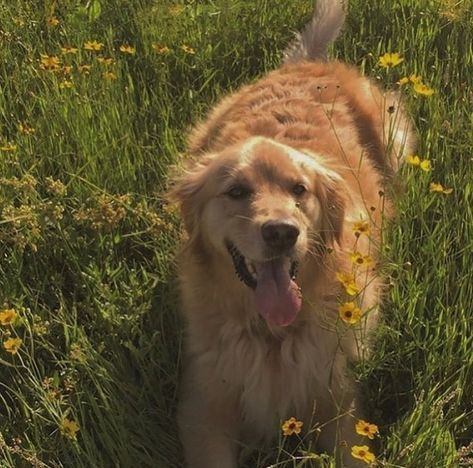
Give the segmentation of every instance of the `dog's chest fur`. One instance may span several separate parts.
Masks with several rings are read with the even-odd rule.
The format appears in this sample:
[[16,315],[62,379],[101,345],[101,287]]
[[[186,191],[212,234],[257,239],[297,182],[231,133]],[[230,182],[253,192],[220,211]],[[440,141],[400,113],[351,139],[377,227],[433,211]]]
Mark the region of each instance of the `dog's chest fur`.
[[213,350],[215,362],[215,372],[225,385],[237,397],[242,424],[242,433],[254,437],[269,439],[274,436],[275,429],[280,421],[294,415],[308,422],[312,419],[317,420],[317,405],[326,406],[331,379],[341,379],[340,369],[344,367],[339,360],[346,360],[341,353],[337,353],[336,340],[327,340],[325,335],[330,332],[321,329],[314,321],[285,332],[284,336],[276,337],[255,328],[248,328],[230,321],[221,326],[219,337],[219,345]]

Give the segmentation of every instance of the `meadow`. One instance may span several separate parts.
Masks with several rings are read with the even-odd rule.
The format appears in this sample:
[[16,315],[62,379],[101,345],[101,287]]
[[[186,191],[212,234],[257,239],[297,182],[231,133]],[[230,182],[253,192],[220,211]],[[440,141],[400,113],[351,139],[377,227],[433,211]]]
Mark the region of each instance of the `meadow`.
[[[180,232],[179,216],[165,196],[170,174],[184,161],[187,132],[221,96],[279,66],[283,49],[310,16],[312,0],[205,0],[197,1],[143,0],[3,0],[0,4],[0,467],[182,467],[182,450],[178,441],[175,414],[183,342],[178,309],[174,259]],[[383,246],[384,274],[389,285],[373,356],[354,369],[370,407],[370,421],[379,426],[376,467],[439,468],[473,466],[473,86],[473,4],[471,0],[350,0],[346,27],[331,55],[352,64],[387,88],[401,91],[418,133],[418,151],[403,167],[393,190],[389,191],[397,208],[396,218],[388,225]],[[275,426],[276,446],[249,454],[246,467],[291,467],[334,466],[329,456],[315,454],[307,441],[297,436],[284,437]],[[395,66],[383,67],[378,58],[386,53],[399,53],[403,60]]]

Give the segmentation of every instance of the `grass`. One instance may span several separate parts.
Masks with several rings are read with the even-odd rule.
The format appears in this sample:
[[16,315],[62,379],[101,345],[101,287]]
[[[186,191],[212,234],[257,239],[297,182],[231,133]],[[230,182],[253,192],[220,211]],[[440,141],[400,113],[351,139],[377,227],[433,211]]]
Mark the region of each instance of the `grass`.
[[[0,348],[0,467],[183,466],[174,417],[182,343],[176,307],[176,284],[172,260],[179,232],[178,217],[163,197],[170,168],[181,159],[189,126],[204,115],[218,98],[278,66],[282,49],[310,15],[310,0],[173,2],[162,0],[71,0],[67,2],[13,1],[0,3],[0,255],[0,307],[17,311],[14,324],[0,326],[0,339],[20,338],[22,342],[16,355]],[[403,0],[399,2],[351,0],[347,25],[332,54],[346,60],[387,87],[397,88],[397,79],[415,73],[437,92],[431,97],[416,95],[408,84],[402,90],[419,135],[419,155],[433,163],[430,173],[408,164],[401,170],[402,188],[394,195],[399,215],[389,228],[385,251],[386,275],[391,284],[373,359],[356,368],[375,422],[382,429],[377,454],[380,467],[445,467],[472,466],[473,448],[461,450],[473,440],[473,278],[473,190],[471,112],[473,101],[473,4],[469,1]],[[281,439],[274,449],[251,454],[248,466],[330,466],[329,456],[318,462],[303,443]],[[399,51],[405,60],[398,66],[386,71],[377,65],[379,55]],[[41,69],[41,54],[59,57],[61,71]],[[432,180],[454,190],[448,195],[428,191]],[[101,51],[86,51],[82,45],[91,39],[104,43]],[[61,54],[63,46],[77,47],[77,53]],[[120,45],[133,45],[135,53],[120,52]],[[114,58],[110,66],[97,60],[100,55]],[[78,423],[77,433],[67,421]],[[92,65],[88,72],[78,66]]]

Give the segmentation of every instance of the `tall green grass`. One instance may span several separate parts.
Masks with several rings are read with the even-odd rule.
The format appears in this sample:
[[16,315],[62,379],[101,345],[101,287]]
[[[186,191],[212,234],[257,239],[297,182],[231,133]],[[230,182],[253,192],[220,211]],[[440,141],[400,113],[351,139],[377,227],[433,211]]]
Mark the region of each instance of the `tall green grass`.
[[[72,0],[66,2],[18,1],[0,2],[0,307],[17,311],[15,323],[0,326],[1,343],[15,337],[23,340],[16,355],[0,348],[0,466],[77,467],[183,466],[174,417],[182,343],[173,260],[179,232],[178,216],[163,197],[171,167],[182,159],[187,131],[220,97],[278,66],[281,50],[310,16],[311,0],[248,1]],[[333,52],[337,58],[348,61],[384,85],[395,88],[397,79],[415,73],[437,92],[431,97],[418,96],[407,86],[402,89],[419,135],[419,155],[433,164],[429,174],[409,165],[401,169],[399,191],[394,197],[399,213],[390,227],[384,254],[386,275],[391,284],[384,308],[384,318],[372,359],[355,369],[381,434],[377,453],[380,466],[431,467],[472,466],[473,450],[459,450],[473,440],[473,316],[472,309],[473,220],[472,121],[473,89],[473,4],[469,1],[403,0],[399,2],[351,0],[347,25]],[[282,440],[271,449],[250,455],[246,466],[318,466],[318,462],[295,440]],[[378,57],[388,51],[400,52],[405,61],[388,72],[377,66]],[[60,71],[41,69],[41,54],[60,58]],[[428,191],[432,180],[454,190],[448,195]],[[92,39],[104,44],[101,51],[87,51],[83,45]],[[67,421],[78,423],[79,432],[67,431]],[[113,57],[111,66],[98,62],[98,56]],[[61,54],[65,45],[78,48],[75,54]],[[134,46],[134,54],[119,51],[121,45]],[[88,73],[78,68],[90,64]]]

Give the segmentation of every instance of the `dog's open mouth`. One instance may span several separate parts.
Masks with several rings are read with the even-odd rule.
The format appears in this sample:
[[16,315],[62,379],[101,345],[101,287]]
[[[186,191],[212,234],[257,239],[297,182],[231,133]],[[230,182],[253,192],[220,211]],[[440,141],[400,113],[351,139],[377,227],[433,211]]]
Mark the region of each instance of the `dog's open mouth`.
[[283,256],[262,262],[249,262],[232,242],[227,242],[226,246],[231,256],[237,277],[245,284],[255,291],[255,302],[259,312],[269,323],[281,326],[286,326],[293,322],[300,309],[302,301],[300,289],[295,280],[297,269],[297,262]]

